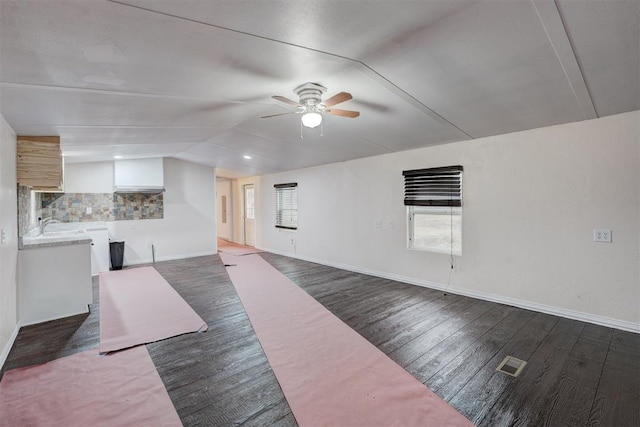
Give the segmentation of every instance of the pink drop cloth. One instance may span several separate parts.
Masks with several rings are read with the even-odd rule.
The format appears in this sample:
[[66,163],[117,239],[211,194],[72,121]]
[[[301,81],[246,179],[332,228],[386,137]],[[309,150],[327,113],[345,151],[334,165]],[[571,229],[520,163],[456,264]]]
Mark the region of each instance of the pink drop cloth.
[[259,253],[264,251],[248,246],[246,246],[227,241],[223,239],[217,239],[218,251],[226,253],[233,255],[240,256]]
[[5,373],[0,385],[0,427],[53,426],[77,427],[150,426],[178,426],[182,425],[165,388],[145,347],[141,346],[106,356],[100,356],[97,348],[39,365],[12,370]]
[[258,255],[234,257],[221,253],[224,264],[236,264],[227,270],[274,372],[296,419],[301,426],[472,426],[472,423],[388,357],[274,268]]
[[207,330],[207,325],[204,321],[152,266],[101,273],[99,278],[100,306],[100,352],[104,353],[152,342],[187,333]]

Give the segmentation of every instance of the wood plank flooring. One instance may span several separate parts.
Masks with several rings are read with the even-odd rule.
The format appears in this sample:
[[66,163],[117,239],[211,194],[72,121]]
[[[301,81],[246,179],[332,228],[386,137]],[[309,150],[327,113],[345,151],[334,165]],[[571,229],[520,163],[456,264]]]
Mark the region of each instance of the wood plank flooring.
[[[263,257],[327,308],[479,426],[539,425],[560,426],[640,426],[640,335],[520,309],[341,270],[264,252]],[[157,263],[155,267],[209,325],[209,332],[179,336],[147,345],[154,363],[185,426],[295,426],[296,422],[219,257],[211,256]],[[97,283],[94,279],[95,300],[90,313],[22,328],[3,370],[40,363],[98,346],[99,305]],[[520,377],[513,378],[494,370],[507,354],[529,361]]]

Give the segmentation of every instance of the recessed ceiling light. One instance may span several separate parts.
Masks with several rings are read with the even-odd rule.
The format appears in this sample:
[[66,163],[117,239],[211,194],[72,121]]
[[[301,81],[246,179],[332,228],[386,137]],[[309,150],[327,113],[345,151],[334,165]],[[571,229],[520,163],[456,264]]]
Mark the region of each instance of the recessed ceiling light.
[[248,155],[244,155],[243,158],[249,160],[252,158],[252,157]]
[[121,159],[124,157],[121,155],[114,155],[113,158],[116,159]]

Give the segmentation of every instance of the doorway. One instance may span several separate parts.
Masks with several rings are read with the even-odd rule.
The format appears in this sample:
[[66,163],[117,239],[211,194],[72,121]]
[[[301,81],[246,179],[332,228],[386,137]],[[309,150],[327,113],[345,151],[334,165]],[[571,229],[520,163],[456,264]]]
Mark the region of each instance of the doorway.
[[254,184],[243,185],[243,197],[244,207],[243,211],[244,215],[243,222],[244,220],[244,241],[243,243],[248,246],[255,246],[255,188]]
[[217,204],[217,237],[230,241],[232,240],[232,231],[233,227],[232,222],[232,214],[231,181],[226,179],[217,178],[216,184]]

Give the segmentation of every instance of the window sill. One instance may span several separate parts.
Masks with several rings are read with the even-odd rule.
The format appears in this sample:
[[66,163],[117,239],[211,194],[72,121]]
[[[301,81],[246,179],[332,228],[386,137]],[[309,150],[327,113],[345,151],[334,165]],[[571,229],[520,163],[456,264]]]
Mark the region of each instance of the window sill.
[[426,252],[442,254],[447,255],[462,256],[462,252],[461,251],[457,252],[457,251],[452,252],[449,250],[444,250],[428,248],[422,248],[410,247],[410,246],[406,249],[413,251],[422,252]]

